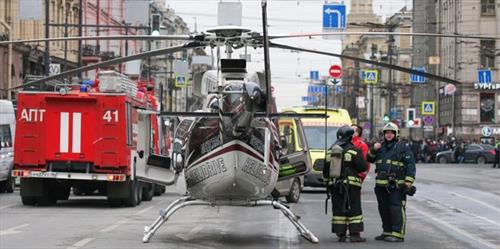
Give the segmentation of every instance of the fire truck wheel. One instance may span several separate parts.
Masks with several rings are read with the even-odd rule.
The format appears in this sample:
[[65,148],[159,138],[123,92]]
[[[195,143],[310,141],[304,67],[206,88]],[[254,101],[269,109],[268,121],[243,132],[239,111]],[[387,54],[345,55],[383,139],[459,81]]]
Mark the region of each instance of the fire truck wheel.
[[143,183],[143,187],[142,198],[143,201],[151,201],[153,197],[154,193],[154,184],[150,183]]
[[154,184],[154,196],[159,196],[166,192],[166,187],[162,185],[156,184]]
[[8,193],[13,193],[15,185],[15,178],[14,178],[11,176],[10,175],[5,183],[5,191]]
[[50,193],[46,193],[46,194],[42,196],[38,196],[36,199],[39,206],[47,206],[55,204],[57,201],[56,196],[55,196]]
[[125,198],[125,205],[128,207],[134,207],[140,204],[140,198],[142,198],[142,190],[138,181],[136,180],[129,182],[130,191],[129,192],[129,196],[126,200]]
[[36,197],[30,196],[21,196],[23,205],[27,205],[32,206],[36,204]]
[[72,189],[68,186],[61,186],[61,188],[57,189],[56,196],[57,194],[57,200],[68,200],[70,195],[70,189]]
[[115,198],[108,198],[108,203],[110,206],[111,207],[121,207],[123,203],[122,200],[123,199]]

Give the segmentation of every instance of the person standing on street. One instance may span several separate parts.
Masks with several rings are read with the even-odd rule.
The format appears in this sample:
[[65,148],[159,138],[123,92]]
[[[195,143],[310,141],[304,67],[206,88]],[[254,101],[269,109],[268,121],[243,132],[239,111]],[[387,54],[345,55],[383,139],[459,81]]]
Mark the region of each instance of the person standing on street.
[[359,235],[364,229],[363,218],[361,204],[361,187],[362,181],[358,174],[362,172],[366,171],[366,162],[363,157],[362,152],[352,144],[352,138],[355,131],[349,126],[342,126],[337,132],[337,141],[332,146],[326,158],[323,175],[327,184],[327,191],[332,197],[332,232],[336,234],[339,242],[345,242],[347,239],[347,230],[349,230],[349,238],[350,242],[364,242],[367,240]]
[[375,192],[378,204],[378,208],[382,222],[383,233],[374,239],[389,242],[404,242],[406,222],[406,194],[415,189],[412,185],[415,179],[416,170],[414,157],[408,146],[398,142],[399,134],[399,129],[396,124],[389,122],[382,129],[384,139],[382,143],[378,142],[371,148],[367,156],[368,162],[375,163],[376,167],[375,171],[376,175],[376,181]]
[[[353,145],[361,151],[364,159],[366,160],[366,158],[368,151],[368,146],[362,139],[363,128],[358,125],[354,124],[350,126],[354,131],[354,132],[352,140]],[[362,182],[363,182],[370,170],[370,163],[366,162],[366,167],[367,167],[366,171],[362,172],[361,172],[357,175],[361,178]]]
[[496,144],[495,149],[495,158],[493,166],[493,168],[498,167],[496,168],[500,168],[500,138],[499,140]]

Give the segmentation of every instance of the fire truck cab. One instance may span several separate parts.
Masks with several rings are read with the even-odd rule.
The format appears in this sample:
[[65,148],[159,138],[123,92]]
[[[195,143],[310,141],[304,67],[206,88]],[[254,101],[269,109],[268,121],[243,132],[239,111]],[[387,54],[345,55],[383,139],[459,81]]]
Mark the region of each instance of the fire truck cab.
[[159,107],[156,99],[144,87],[138,88],[137,84],[123,75],[113,71],[102,71],[99,75],[99,80],[92,84],[63,88],[58,92],[23,91],[18,94],[17,122],[13,176],[21,177],[21,197],[24,205],[52,205],[58,200],[65,200],[69,198],[71,188],[80,194],[94,194],[98,192],[106,196],[111,206],[136,206],[143,200],[148,201],[152,199],[154,194],[154,184],[174,184],[177,177],[170,164],[170,158],[160,154],[161,123],[156,115]]

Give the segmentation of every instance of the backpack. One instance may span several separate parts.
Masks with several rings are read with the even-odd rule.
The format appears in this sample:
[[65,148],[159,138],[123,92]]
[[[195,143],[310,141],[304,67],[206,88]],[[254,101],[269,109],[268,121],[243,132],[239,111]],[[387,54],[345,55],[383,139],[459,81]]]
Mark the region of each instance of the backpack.
[[340,145],[336,144],[332,146],[330,160],[330,164],[325,167],[325,168],[329,169],[323,172],[324,174],[324,178],[337,178],[341,176],[342,165],[343,157],[343,152],[344,150]]

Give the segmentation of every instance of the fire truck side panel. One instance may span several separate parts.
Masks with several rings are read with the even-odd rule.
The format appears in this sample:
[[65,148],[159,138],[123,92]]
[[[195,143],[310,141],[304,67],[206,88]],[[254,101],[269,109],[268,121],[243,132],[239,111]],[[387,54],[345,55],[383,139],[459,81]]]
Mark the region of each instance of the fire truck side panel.
[[16,141],[14,145],[14,164],[17,165],[33,167],[42,166],[46,165],[45,164],[44,156],[46,147],[43,142],[47,140],[47,139],[43,131],[45,129],[46,113],[46,107],[45,103],[40,96],[29,94],[18,94],[18,106],[16,118],[17,118],[16,131]]

